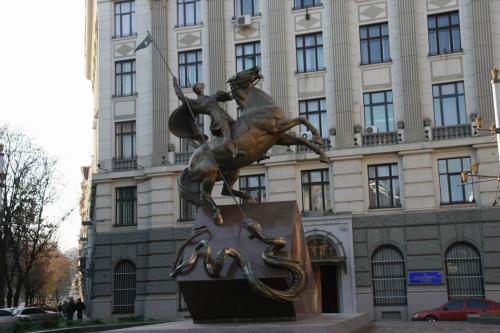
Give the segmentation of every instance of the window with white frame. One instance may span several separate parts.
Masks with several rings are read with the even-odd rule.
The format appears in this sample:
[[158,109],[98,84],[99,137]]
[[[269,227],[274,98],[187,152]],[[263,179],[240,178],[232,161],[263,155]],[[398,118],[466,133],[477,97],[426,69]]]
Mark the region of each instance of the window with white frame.
[[116,188],[116,217],[115,226],[118,227],[129,226],[133,226],[137,224],[137,187],[133,186],[134,187],[124,187]]
[[179,79],[180,87],[184,88],[186,87],[190,87],[194,84],[203,80],[202,54],[202,50],[192,50],[194,51],[179,52],[178,57]]
[[[314,99],[299,101],[299,112],[300,116],[306,117],[319,132],[322,138],[327,139],[329,134],[328,129],[326,106],[326,98],[320,98],[318,99]],[[304,132],[309,130],[303,125],[300,125],[300,132]]]
[[439,180],[441,199],[441,204],[449,204],[470,203],[474,202],[474,197],[473,193],[472,180],[470,177],[467,182],[468,183],[462,184],[461,171],[471,171],[471,157],[458,157],[456,158],[438,159]]
[[302,171],[301,175],[302,187],[303,212],[320,211],[329,211],[331,208],[329,190],[329,174],[328,169],[323,169],[319,170],[312,170]]
[[389,42],[389,34],[388,23],[384,22],[360,27],[359,30],[360,38],[361,60],[361,64],[372,64],[392,61],[391,60]]
[[178,19],[177,23],[178,27],[194,26],[201,24],[202,13],[201,6],[201,0],[177,0],[177,15]]
[[240,176],[239,179],[239,185],[240,191],[247,193],[257,200],[257,202],[264,202],[266,197],[265,176],[263,173],[258,175],[254,175]]
[[371,209],[380,208],[392,208],[401,206],[400,197],[400,193],[398,171],[398,167],[397,163],[373,165],[368,166],[368,177],[369,199]]
[[323,41],[322,32],[317,32],[319,33],[315,33],[304,35],[296,36],[296,51],[297,71],[298,73],[319,71],[325,69],[324,62],[323,45]]
[[135,26],[135,1],[120,1],[114,3],[114,9],[115,37],[125,37],[130,36],[136,33]]
[[120,160],[127,159],[131,159],[135,158],[136,152],[135,144],[136,134],[135,121],[128,121],[126,122],[119,122],[115,123],[115,155],[116,159]]
[[115,62],[115,97],[131,96],[136,94],[136,63],[135,59],[131,60],[119,61]]
[[429,55],[443,54],[462,51],[461,45],[460,28],[459,11],[437,14],[428,16],[428,31]]
[[375,126],[378,132],[385,132],[394,131],[395,127],[393,105],[393,95],[391,90],[385,91],[364,93],[363,97],[364,99],[364,112],[365,128],[371,126]]
[[246,43],[236,45],[236,71],[239,72],[251,68],[255,66],[260,66],[261,62],[261,46],[259,41],[254,42]]
[[235,17],[246,15],[252,16],[256,16],[260,14],[260,0],[234,0],[234,3]]
[[323,4],[322,0],[294,0],[294,9],[301,9],[305,8],[319,6]]
[[451,82],[453,83],[436,84],[432,86],[435,121],[435,126],[440,127],[467,124],[466,108],[465,104],[464,83],[462,82]]

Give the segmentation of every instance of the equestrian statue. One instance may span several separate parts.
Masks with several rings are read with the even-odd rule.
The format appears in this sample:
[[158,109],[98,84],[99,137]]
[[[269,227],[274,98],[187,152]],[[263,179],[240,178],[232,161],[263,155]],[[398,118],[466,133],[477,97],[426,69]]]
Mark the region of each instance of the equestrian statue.
[[[193,90],[198,98],[192,99],[185,96],[179,86],[177,78],[173,79],[174,89],[182,104],[169,117],[169,128],[172,133],[182,139],[190,139],[197,147],[190,158],[188,167],[183,172],[178,180],[179,190],[182,197],[196,206],[209,205],[213,213],[213,222],[219,225],[223,223],[223,218],[211,195],[214,184],[218,181],[224,181],[222,195],[239,197],[245,200],[255,199],[246,193],[231,188],[239,176],[239,169],[261,160],[274,145],[288,146],[299,145],[305,146],[317,154],[321,162],[328,163],[328,159],[322,148],[323,141],[318,131],[305,117],[285,118],[284,110],[276,104],[272,96],[255,86],[263,77],[258,66],[237,73],[227,81],[231,88],[230,93],[219,91],[213,96],[205,96],[203,83],[193,84]],[[213,138],[209,141],[198,127],[196,119],[199,114],[209,115],[211,122],[210,128]],[[240,109],[240,115],[235,121],[218,103],[234,99]],[[304,125],[313,135],[313,142],[287,132],[297,125]]]

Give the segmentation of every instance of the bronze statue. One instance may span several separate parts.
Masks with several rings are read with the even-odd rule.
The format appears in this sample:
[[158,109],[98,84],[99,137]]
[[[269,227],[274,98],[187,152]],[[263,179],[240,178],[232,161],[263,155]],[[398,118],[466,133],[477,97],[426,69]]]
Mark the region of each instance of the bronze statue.
[[[239,72],[228,80],[231,88],[232,97],[241,109],[241,116],[234,122],[223,109],[218,106],[217,102],[230,100],[229,94],[220,92],[214,96],[205,96],[199,90],[195,93],[200,97],[196,100],[188,99],[183,96],[175,80],[174,87],[178,96],[185,102],[170,116],[169,125],[171,132],[180,137],[204,141],[203,135],[197,131],[195,123],[187,104],[191,107],[193,114],[210,114],[215,136],[212,140],[202,143],[194,152],[190,159],[188,168],[184,170],[178,181],[181,196],[196,205],[209,205],[213,213],[213,219],[216,224],[223,224],[223,219],[219,209],[213,200],[211,194],[214,184],[218,181],[224,180],[222,195],[232,195],[247,200],[252,198],[249,194],[232,189],[233,185],[239,177],[239,169],[260,160],[265,153],[274,145],[303,145],[319,155],[321,161],[328,164],[328,159],[321,147],[323,141],[317,129],[304,116],[286,120],[283,109],[277,105],[271,96],[254,86],[262,77],[258,67]],[[314,136],[313,143],[286,132],[298,125],[305,125]],[[229,130],[222,129],[227,125],[231,125],[232,139],[229,138]],[[201,184],[201,192],[193,191],[197,184]],[[237,147],[243,154],[234,154],[235,150],[231,147]]]

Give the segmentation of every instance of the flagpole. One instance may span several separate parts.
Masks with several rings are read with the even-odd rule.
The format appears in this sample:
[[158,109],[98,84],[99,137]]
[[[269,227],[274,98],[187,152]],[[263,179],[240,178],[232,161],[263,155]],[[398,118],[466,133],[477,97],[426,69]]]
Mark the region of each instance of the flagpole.
[[158,52],[160,56],[160,57],[165,65],[166,65],[167,69],[172,77],[173,79],[175,76],[172,72],[168,64],[161,51],[156,43],[155,39],[152,36],[148,29],[147,34],[148,36]]

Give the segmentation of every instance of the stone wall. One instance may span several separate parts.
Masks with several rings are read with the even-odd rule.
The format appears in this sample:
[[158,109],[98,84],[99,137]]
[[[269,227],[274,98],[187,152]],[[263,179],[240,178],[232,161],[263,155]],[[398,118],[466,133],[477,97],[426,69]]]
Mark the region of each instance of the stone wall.
[[[451,244],[460,241],[465,241],[475,246],[481,254],[486,298],[496,301],[500,301],[500,208],[459,208],[451,210],[443,210],[428,212],[370,216],[353,216],[353,228],[356,284],[358,292],[358,311],[368,311],[376,319],[380,319],[383,311],[394,311],[393,307],[373,307],[370,259],[375,250],[381,245],[388,244],[395,246],[403,252],[406,262],[406,271],[442,271],[445,275],[444,258],[445,252]],[[407,307],[395,307],[402,312],[402,318],[409,318],[415,312],[441,305],[447,301],[447,289],[446,284],[432,286],[407,286],[407,292],[408,302]]]

